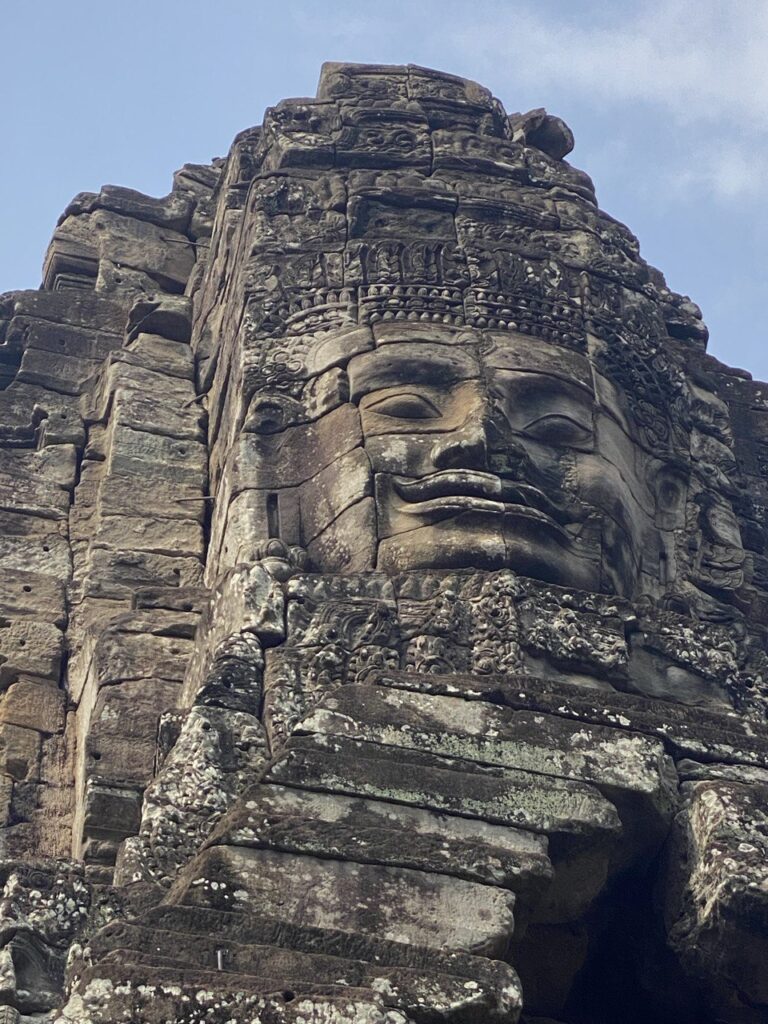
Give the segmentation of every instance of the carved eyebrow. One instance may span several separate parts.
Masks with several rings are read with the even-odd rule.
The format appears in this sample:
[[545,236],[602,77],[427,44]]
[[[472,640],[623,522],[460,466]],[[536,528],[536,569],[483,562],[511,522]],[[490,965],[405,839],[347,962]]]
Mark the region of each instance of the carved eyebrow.
[[539,398],[543,396],[550,398],[553,404],[560,400],[566,400],[590,409],[596,407],[596,399],[594,393],[579,382],[562,380],[549,374],[529,373],[519,376],[513,370],[508,377],[503,372],[492,375],[489,388],[494,397],[503,399],[514,393],[516,398],[526,400]]
[[479,376],[479,372],[469,372],[469,367],[461,367],[454,361],[434,355],[430,359],[413,356],[394,358],[389,357],[382,351],[382,358],[366,360],[365,364],[354,366],[351,363],[348,369],[351,387],[351,396],[353,401],[370,392],[400,385],[428,385],[439,388],[452,385],[464,380],[475,379]]

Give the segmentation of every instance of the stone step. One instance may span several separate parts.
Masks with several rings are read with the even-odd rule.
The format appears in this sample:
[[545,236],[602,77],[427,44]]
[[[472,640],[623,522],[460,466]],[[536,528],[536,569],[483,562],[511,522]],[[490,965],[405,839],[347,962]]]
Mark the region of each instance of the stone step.
[[214,963],[201,963],[132,948],[126,949],[122,948],[109,952],[98,961],[103,970],[109,971],[112,965],[122,965],[138,974],[143,970],[147,979],[155,978],[159,974],[167,978],[177,977],[181,986],[193,979],[198,984],[217,990],[233,989],[267,995],[280,994],[287,1003],[296,998],[343,995],[362,995],[367,999],[378,1001],[373,989],[363,985],[349,985],[342,981],[309,980],[311,975],[281,977],[279,973],[269,973],[258,970],[236,969],[233,965],[218,967],[216,961],[218,951],[214,950]]
[[453,949],[488,957],[505,956],[514,931],[514,894],[505,889],[424,871],[325,859],[268,850],[219,846],[205,850],[181,872],[169,893],[169,902],[240,911],[258,906],[263,913],[293,922],[381,936],[397,941]]
[[511,967],[493,979],[438,971],[385,965],[321,954],[303,952],[276,946],[225,942],[201,935],[181,934],[122,923],[119,928],[105,929],[90,943],[90,955],[94,961],[218,971],[257,977],[275,990],[307,994],[306,979],[312,978],[312,986],[334,986],[340,990],[359,989],[378,993],[387,1007],[401,1010],[414,1020],[427,1024],[438,1014],[446,1021],[468,1021],[507,1022],[519,1007],[519,985]]
[[363,989],[341,990],[340,986],[302,986],[303,993],[280,988],[246,975],[123,963],[101,963],[85,969],[74,985],[67,1004],[58,1019],[62,1022],[87,1020],[91,1024],[112,1024],[116,1021],[129,1021],[133,1024],[155,1024],[159,1021],[172,1021],[176,1024],[197,1024],[201,1021],[210,1021],[214,1024],[307,1024],[308,1019],[314,1024],[408,1024],[409,1018],[402,1012],[385,1007],[377,993]]
[[547,839],[541,835],[395,803],[301,790],[283,786],[264,784],[253,787],[223,820],[206,845],[233,845],[309,854],[320,857],[411,868],[440,873],[499,886],[537,898],[552,879],[552,867],[546,853]]
[[[180,936],[202,936],[223,944],[233,941],[243,944],[277,946],[302,952],[373,962],[380,966],[403,967],[475,978],[487,985],[503,986],[510,983],[515,974],[507,963],[450,949],[439,950],[423,945],[395,941],[379,935],[350,932],[336,928],[299,924],[264,913],[257,914],[222,911],[196,906],[165,903],[148,909],[142,914],[141,925],[150,929],[175,932]],[[113,922],[100,931],[99,936],[114,935],[109,941],[118,942],[124,922]]]
[[693,706],[620,691],[599,691],[572,683],[531,676],[472,675],[459,673],[448,675],[377,669],[366,674],[366,683],[421,693],[455,696],[511,708],[534,710],[585,723],[610,726],[660,738],[675,758],[688,757],[708,761],[737,761],[768,768],[768,737],[755,732],[752,723],[738,712]]
[[517,710],[455,696],[418,693],[377,685],[351,684],[333,689],[297,728],[296,734],[364,742],[411,753],[407,756],[450,758],[462,766],[521,770],[594,785],[615,806],[624,829],[615,865],[627,864],[641,855],[653,855],[667,833],[677,800],[677,777],[673,763],[660,740],[618,728],[568,720],[559,716],[526,709]]
[[265,773],[265,781],[316,791],[379,799],[537,832],[589,839],[618,837],[622,825],[616,809],[593,785],[521,770],[479,766],[472,762],[420,754],[416,751],[332,736],[294,736]]
[[606,726],[588,724],[530,710],[514,710],[482,702],[369,685],[353,684],[336,688],[299,724],[298,733],[322,733],[458,758],[476,763],[517,769],[590,783],[613,793],[631,794],[636,801],[643,800],[643,817],[650,813],[669,821],[675,803],[677,776],[660,740]]

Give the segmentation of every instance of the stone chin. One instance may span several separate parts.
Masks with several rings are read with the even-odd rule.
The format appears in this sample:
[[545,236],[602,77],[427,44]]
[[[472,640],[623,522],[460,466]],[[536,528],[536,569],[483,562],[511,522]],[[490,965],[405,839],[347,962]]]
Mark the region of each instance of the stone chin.
[[574,537],[557,524],[531,509],[498,503],[495,509],[466,507],[452,514],[452,499],[445,499],[441,518],[435,518],[440,514],[436,508],[430,514],[437,520],[420,524],[417,517],[412,528],[385,538],[379,542],[377,568],[393,574],[414,569],[449,569],[470,568],[490,570],[508,568],[524,576],[559,585],[596,592],[601,590],[599,547],[590,554],[591,545],[582,534]]

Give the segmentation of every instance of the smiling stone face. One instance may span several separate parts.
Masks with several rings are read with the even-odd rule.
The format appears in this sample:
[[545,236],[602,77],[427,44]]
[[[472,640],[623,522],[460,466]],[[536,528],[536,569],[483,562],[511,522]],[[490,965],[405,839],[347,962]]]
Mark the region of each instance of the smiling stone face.
[[[260,544],[272,537],[306,548],[318,572],[350,572],[376,568],[391,573],[414,569],[507,568],[545,582],[628,597],[662,595],[679,570],[679,540],[689,502],[689,463],[638,426],[634,412],[638,405],[615,378],[604,373],[603,342],[590,338],[583,351],[520,333],[391,322],[373,329],[332,331],[304,344],[307,373],[295,400],[270,390],[259,392],[247,420],[249,429],[230,478],[235,495],[227,528],[237,561],[248,557],[243,538],[252,535]],[[643,407],[643,418],[664,435],[666,412],[657,405]]]
[[528,576],[583,589],[633,594],[643,572],[655,575],[668,547],[663,531],[654,526],[660,465],[628,435],[626,418],[607,385],[599,395],[588,358],[535,339],[511,336],[469,338],[465,331],[459,344],[431,343],[421,330],[404,328],[399,339],[353,358],[348,365],[351,399],[359,405],[365,448],[373,469],[379,540],[377,567],[392,572],[415,568],[510,567]]
[[211,545],[226,566],[260,559],[272,539],[305,550],[312,570],[323,573],[453,568],[511,568],[534,579],[682,607],[734,600],[748,574],[733,472],[736,467],[727,401],[716,396],[705,374],[694,375],[706,333],[695,306],[668,290],[660,274],[641,261],[635,236],[599,211],[589,178],[526,142],[521,128],[495,121],[494,105],[470,131],[428,105],[418,128],[411,108],[402,105],[413,85],[409,72],[392,95],[393,109],[374,107],[367,77],[349,85],[366,127],[325,96],[319,106],[282,106],[270,114],[261,132],[238,142],[241,163],[231,165],[232,209],[253,166],[262,168],[251,183],[229,264],[235,269],[225,305],[212,287],[205,300],[224,312],[206,321],[206,346],[233,345],[233,363],[213,404]]

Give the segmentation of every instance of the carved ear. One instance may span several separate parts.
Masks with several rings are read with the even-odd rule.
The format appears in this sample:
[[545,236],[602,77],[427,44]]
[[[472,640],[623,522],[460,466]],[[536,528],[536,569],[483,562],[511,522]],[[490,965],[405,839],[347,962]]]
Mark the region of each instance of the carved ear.
[[701,535],[701,541],[696,568],[698,584],[706,590],[716,590],[721,592],[738,590],[744,582],[744,567],[746,559],[739,523],[731,504],[720,495],[706,490],[695,498],[699,508],[698,525]]
[[654,514],[654,521],[657,529],[670,530],[684,526],[685,509],[688,495],[689,475],[685,467],[656,462],[651,467],[648,478],[649,488],[655,503]]
[[732,549],[738,549],[742,547],[741,533],[737,518],[731,505],[721,497],[707,494],[701,503],[700,522],[705,539],[715,544]]
[[259,392],[252,397],[243,426],[243,431],[260,434],[271,434],[280,432],[288,426],[301,421],[305,418],[302,402],[279,393]]

